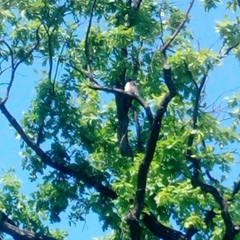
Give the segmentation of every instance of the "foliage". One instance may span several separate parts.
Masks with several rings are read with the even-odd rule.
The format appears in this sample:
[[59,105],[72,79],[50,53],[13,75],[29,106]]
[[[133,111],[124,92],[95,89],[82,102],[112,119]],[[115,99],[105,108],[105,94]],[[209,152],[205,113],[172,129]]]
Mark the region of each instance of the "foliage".
[[[70,224],[85,220],[85,215],[92,211],[98,214],[104,230],[109,228],[114,231],[101,239],[232,239],[239,239],[239,196],[240,182],[236,181],[232,189],[225,184],[225,176],[230,174],[238,152],[234,150],[240,139],[239,130],[239,94],[229,97],[226,102],[227,115],[210,111],[206,88],[208,76],[231,54],[240,59],[239,31],[240,25],[239,16],[234,17],[240,6],[239,1],[229,1],[224,5],[230,14],[216,24],[221,43],[211,49],[197,48],[190,25],[193,1],[183,7],[169,1],[138,0],[132,1],[109,0],[85,1],[6,0],[1,2],[0,24],[1,88],[3,89],[0,104],[1,111],[15,130],[21,142],[22,167],[29,172],[29,179],[37,183],[36,190],[27,197],[19,193],[21,184],[10,171],[1,178],[2,190],[0,205],[2,216],[0,230],[18,240],[18,231],[9,231],[7,223],[22,231],[26,239],[63,239],[66,233],[60,230],[50,231],[46,224],[62,221],[61,213],[68,211]],[[36,85],[35,96],[19,124],[9,111],[6,103],[11,100],[10,92],[18,73],[34,68]],[[136,96],[123,90],[127,79],[136,79],[141,96]],[[218,8],[219,1],[204,0],[201,7],[211,14],[212,8]],[[222,120],[223,117],[228,120],[227,127]]]

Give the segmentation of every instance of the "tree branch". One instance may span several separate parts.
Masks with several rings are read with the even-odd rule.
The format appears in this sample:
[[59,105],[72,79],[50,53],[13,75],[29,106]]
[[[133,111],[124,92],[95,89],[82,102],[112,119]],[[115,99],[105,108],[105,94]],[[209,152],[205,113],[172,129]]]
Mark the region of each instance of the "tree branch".
[[191,240],[179,231],[177,231],[165,226],[159,222],[155,216],[151,213],[149,213],[143,212],[143,222],[152,233],[159,238],[166,240]]
[[228,209],[228,205],[227,200],[225,200],[223,196],[218,189],[201,181],[197,178],[192,178],[192,183],[194,187],[200,187],[202,191],[203,191],[212,195],[217,203],[219,204],[221,211],[221,215],[222,217],[226,228],[225,233],[223,237],[223,240],[227,240],[234,239],[234,238],[236,234],[234,231],[234,226],[230,215]]
[[0,104],[0,109],[9,122],[11,124],[21,137],[24,142],[35,152],[37,156],[39,156],[43,163],[60,172],[71,176],[75,178],[79,181],[83,181],[90,187],[92,187],[105,196],[110,198],[115,199],[117,198],[117,194],[112,190],[109,188],[105,186],[94,176],[90,176],[80,167],[76,164],[73,164],[69,166],[55,162],[35,143],[31,140],[31,138],[27,135],[19,124],[6,108],[4,104]]
[[0,41],[0,45],[1,43],[4,44],[8,49],[10,54],[11,60],[11,69],[12,69],[9,83],[7,89],[6,95],[4,99],[3,98],[2,102],[4,105],[7,101],[8,100],[12,85],[15,77],[15,73],[19,65],[27,59],[33,52],[38,46],[40,42],[39,35],[38,36],[40,26],[37,28],[36,33],[36,37],[37,41],[36,43],[28,53],[21,59],[18,62],[14,63],[14,57],[13,52],[11,48],[7,42],[3,40]]
[[119,93],[132,98],[139,102],[140,104],[145,110],[146,115],[150,123],[152,124],[153,118],[153,116],[150,108],[144,101],[141,97],[130,93],[118,88],[112,88],[104,86],[103,86],[96,84],[92,84],[88,86],[91,87],[89,88],[96,90],[101,90],[110,93],[115,93],[113,94]]
[[177,36],[181,30],[184,26],[187,20],[191,9],[195,1],[196,0],[191,0],[190,3],[189,7],[188,7],[187,11],[183,20],[179,25],[167,42],[160,48],[160,52],[165,52],[166,50],[171,44]]
[[94,0],[92,3],[90,11],[90,15],[89,22],[87,29],[85,40],[85,55],[87,59],[87,70],[90,82],[92,80],[92,76],[91,63],[91,59],[89,47],[89,37],[91,29],[92,21],[93,17],[93,13],[97,0]]
[[[230,215],[228,209],[228,205],[227,201],[223,196],[221,192],[215,187],[207,184],[200,180],[201,178],[200,174],[202,173],[200,164],[200,160],[193,157],[192,156],[192,152],[191,148],[193,144],[195,136],[196,135],[192,134],[189,136],[188,143],[188,148],[187,152],[186,157],[193,165],[194,172],[193,172],[191,180],[193,187],[200,187],[203,192],[211,194],[214,198],[217,203],[218,203],[221,210],[221,215],[223,219],[226,228],[225,233],[223,237],[223,240],[228,240],[233,239],[236,234],[233,227],[234,226]],[[200,87],[196,86],[196,96],[194,106],[192,120],[193,118],[193,129],[197,129],[198,127],[198,116],[199,106],[201,95],[202,90],[205,84],[208,73],[210,69],[209,66],[206,73],[203,77],[199,86]]]
[[134,4],[134,8],[135,10],[139,10],[140,6],[142,2],[142,0],[135,0]]
[[[226,50],[222,55],[221,53],[221,49],[219,55],[219,59],[221,59],[228,55],[233,49],[238,47],[240,43],[239,41],[238,43],[237,43],[234,45],[226,49]],[[225,42],[221,48],[222,49],[226,43]]]
[[168,105],[172,99],[177,93],[174,84],[172,80],[171,69],[169,65],[165,64],[164,67],[164,79],[169,91],[165,95],[160,103],[154,119],[151,131],[148,139],[144,158],[140,164],[138,171],[137,186],[133,209],[130,210],[127,217],[127,221],[129,225],[131,237],[132,240],[140,240],[140,231],[141,229],[139,223],[139,219],[143,208],[146,188],[147,181],[147,177],[150,165],[153,159],[157,141],[158,139],[162,124],[163,117],[166,111]]
[[11,60],[11,70],[12,68],[11,74],[10,81],[8,85],[6,95],[4,99],[1,101],[4,103],[6,103],[9,97],[10,92],[14,79],[15,74],[15,70],[16,70],[14,66],[15,65],[14,63],[14,59],[13,52],[11,48],[7,42],[3,40],[1,41],[0,42],[0,43],[4,44],[8,49],[10,54]]
[[1,231],[11,236],[16,240],[56,240],[55,238],[51,237],[45,235],[37,234],[28,230],[23,230],[18,227],[9,219],[5,213],[1,212],[0,225],[0,231]]
[[232,193],[232,197],[236,197],[235,196],[240,190],[240,180],[236,182],[234,182],[234,185]]
[[142,134],[141,130],[141,126],[139,121],[138,114],[136,107],[132,105],[131,108],[133,111],[133,117],[135,124],[136,128],[137,140],[137,146],[138,152],[143,152],[143,147],[141,134]]

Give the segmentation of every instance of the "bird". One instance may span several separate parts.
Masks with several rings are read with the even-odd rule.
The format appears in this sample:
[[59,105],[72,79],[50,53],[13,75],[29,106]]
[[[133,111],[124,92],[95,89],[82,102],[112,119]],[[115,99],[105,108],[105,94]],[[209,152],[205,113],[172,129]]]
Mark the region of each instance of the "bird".
[[129,80],[131,81],[129,81],[125,84],[124,91],[128,92],[137,96],[139,96],[139,93],[136,81],[135,81],[131,79]]
[[[130,96],[120,95],[117,99],[119,127],[118,128],[118,136],[120,147],[120,151],[122,156],[131,157],[133,157],[133,153],[131,148],[129,144],[128,135],[128,126],[129,122],[128,113],[129,109],[132,105],[133,97]],[[129,79],[126,83],[124,87],[124,91],[136,96],[139,96],[139,93],[136,81],[132,80],[134,79]]]

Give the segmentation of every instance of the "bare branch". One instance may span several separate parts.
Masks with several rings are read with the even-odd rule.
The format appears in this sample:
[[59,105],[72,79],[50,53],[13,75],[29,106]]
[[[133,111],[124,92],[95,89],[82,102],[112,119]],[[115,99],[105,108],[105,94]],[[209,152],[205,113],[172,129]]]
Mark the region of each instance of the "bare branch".
[[187,20],[191,9],[195,1],[196,0],[191,0],[190,3],[189,8],[188,8],[184,18],[182,22],[179,25],[172,35],[166,43],[159,49],[162,53],[166,51],[166,50],[174,40],[177,36],[184,26]]

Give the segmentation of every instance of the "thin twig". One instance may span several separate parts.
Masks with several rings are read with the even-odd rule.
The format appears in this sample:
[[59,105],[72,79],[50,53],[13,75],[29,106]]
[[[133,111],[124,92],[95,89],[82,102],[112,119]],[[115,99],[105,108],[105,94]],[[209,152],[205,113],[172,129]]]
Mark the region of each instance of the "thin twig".
[[100,86],[98,82],[93,78],[92,74],[85,70],[79,68],[75,66],[71,60],[69,60],[69,63],[72,68],[83,75],[84,76],[89,79],[91,79],[91,81],[95,86],[98,85]]
[[11,58],[11,69],[12,69],[9,83],[7,89],[6,95],[1,104],[5,104],[7,101],[8,100],[12,85],[15,77],[15,73],[19,65],[27,59],[38,46],[40,42],[38,34],[39,29],[41,25],[37,28],[36,32],[36,36],[37,42],[27,54],[21,59],[18,62],[14,63],[14,57],[13,52],[11,48],[7,42],[3,40],[1,41],[0,42],[1,43],[2,43],[8,48]]
[[10,54],[11,60],[11,70],[12,68],[11,74],[10,81],[8,85],[6,95],[4,99],[2,100],[1,104],[5,104],[9,97],[10,91],[14,80],[15,72],[16,69],[15,68],[14,59],[13,52],[11,48],[7,42],[3,40],[1,41],[0,42],[1,43],[3,43],[8,49]]

